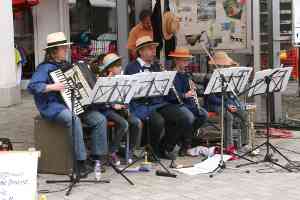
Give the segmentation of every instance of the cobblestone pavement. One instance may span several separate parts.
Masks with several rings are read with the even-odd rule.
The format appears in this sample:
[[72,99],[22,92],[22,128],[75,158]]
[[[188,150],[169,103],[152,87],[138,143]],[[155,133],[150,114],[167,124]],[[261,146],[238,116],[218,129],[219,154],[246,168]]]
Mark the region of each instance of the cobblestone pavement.
[[[220,200],[300,200],[300,173],[289,173],[277,167],[270,167],[270,165],[265,163],[232,170],[230,167],[234,167],[237,163],[243,163],[247,161],[241,160],[237,161],[232,161],[227,164],[227,168],[221,173],[212,178],[207,175],[188,176],[179,173],[177,179],[171,178],[159,177],[154,174],[155,170],[150,172],[136,173],[127,173],[128,177],[134,181],[134,186],[129,185],[123,178],[110,169],[103,174],[104,178],[110,179],[112,183],[106,184],[97,184],[79,183],[73,190],[68,199],[77,200],[96,200],[100,199],[115,200],[120,200],[124,199],[133,200],[197,200],[201,199]],[[12,139],[15,149],[22,150],[34,146],[33,131],[33,119],[37,112],[34,106],[31,95],[23,91],[23,97],[22,104],[5,108],[0,108],[0,137],[8,137]],[[292,160],[300,160],[300,154],[286,150],[299,151],[300,143],[300,132],[294,132],[294,139],[273,139],[272,143],[279,147],[282,152]],[[288,89],[285,93],[283,106],[285,111],[288,111],[289,116],[300,119],[300,102],[296,94],[297,83],[291,83]],[[39,185],[38,189],[41,191],[48,190],[52,191],[64,189],[68,184],[61,184],[49,185],[45,184],[45,180],[52,179],[63,179],[68,177],[62,176],[39,174]],[[55,193],[47,194],[47,200],[58,200],[65,199],[63,191]],[[200,158],[181,158],[176,161],[179,164],[190,164],[200,162]],[[275,153],[275,157],[284,165],[286,164],[279,155]],[[263,149],[262,149],[261,155],[255,159],[263,159]],[[88,177],[93,180],[93,173]],[[264,140],[259,138],[257,144]],[[245,173],[246,170],[250,170],[250,173]],[[169,162],[164,162],[169,166]]]

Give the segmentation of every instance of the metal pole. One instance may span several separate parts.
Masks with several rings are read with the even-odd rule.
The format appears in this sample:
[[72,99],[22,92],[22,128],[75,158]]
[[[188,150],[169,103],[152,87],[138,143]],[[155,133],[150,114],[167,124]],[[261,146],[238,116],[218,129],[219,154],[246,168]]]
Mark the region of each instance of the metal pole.
[[[280,67],[280,60],[279,56],[280,52],[280,0],[268,0],[268,14],[269,12],[268,19],[268,31],[269,55],[268,59],[269,61],[269,65],[271,68],[275,68]],[[270,101],[271,105],[271,121],[276,122],[280,121],[279,120],[282,116],[282,101],[280,92],[275,94],[271,95]]]
[[[253,56],[254,62],[253,60],[254,66],[254,71],[256,72],[260,70],[261,70],[261,53],[260,42],[261,44],[260,34],[261,30],[260,29],[260,1],[258,0],[253,0],[252,3],[252,17],[253,15],[252,23],[253,45]],[[258,96],[255,96],[255,103],[257,107],[256,117],[256,121],[260,122],[263,121],[263,117],[261,114],[264,104],[260,95],[256,95]]]
[[128,49],[126,48],[127,44],[128,36],[128,0],[117,0],[117,33],[118,38],[117,42],[118,50],[119,55],[122,56],[122,66],[126,66],[129,60],[128,57]]

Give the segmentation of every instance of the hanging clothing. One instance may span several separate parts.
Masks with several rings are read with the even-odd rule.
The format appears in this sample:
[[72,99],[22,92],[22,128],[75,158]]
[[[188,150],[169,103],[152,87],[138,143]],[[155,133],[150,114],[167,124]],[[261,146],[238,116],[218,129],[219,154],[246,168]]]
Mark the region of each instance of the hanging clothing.
[[22,58],[21,54],[19,50],[15,48],[15,55],[16,71],[16,81],[17,85],[20,85],[21,84],[22,72]]
[[161,6],[160,0],[157,0],[155,4],[151,18],[153,31],[153,38],[154,42],[160,43],[159,44],[159,45],[156,52],[158,58],[159,58],[160,52],[163,46],[163,40],[162,23]]

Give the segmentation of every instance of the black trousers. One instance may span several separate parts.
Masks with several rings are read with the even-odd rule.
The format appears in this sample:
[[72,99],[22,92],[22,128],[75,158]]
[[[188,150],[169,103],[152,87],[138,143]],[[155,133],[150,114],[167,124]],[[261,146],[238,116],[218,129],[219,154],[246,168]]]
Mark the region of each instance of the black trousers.
[[[172,151],[179,139],[180,138],[190,134],[193,130],[193,124],[188,120],[188,116],[182,111],[178,105],[170,104],[160,108],[156,112],[152,112],[148,119],[149,120],[144,121],[145,126],[143,130],[144,134],[143,133],[142,144],[150,143],[152,147],[155,154],[158,155],[164,151],[168,151],[168,152]],[[149,128],[149,134],[147,129]]]
[[188,116],[181,110],[179,105],[172,104],[159,108],[157,112],[164,118],[165,122],[165,133],[162,138],[160,142],[160,150],[165,150],[169,152],[172,151],[179,139],[179,138],[184,137],[185,137],[186,134],[190,135],[193,130],[193,123],[188,120]]

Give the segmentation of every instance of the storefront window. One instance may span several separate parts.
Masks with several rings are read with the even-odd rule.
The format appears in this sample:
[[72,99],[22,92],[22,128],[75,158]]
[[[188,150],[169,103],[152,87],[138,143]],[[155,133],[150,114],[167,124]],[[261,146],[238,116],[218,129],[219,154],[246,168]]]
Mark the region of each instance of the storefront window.
[[21,76],[23,80],[24,79],[30,79],[35,69],[34,56],[34,41],[33,20],[31,8],[28,8],[17,11],[14,12],[14,39],[16,51],[18,51],[18,54],[16,62],[17,62],[17,76],[18,82],[21,81]]
[[73,0],[74,3],[70,4],[70,17],[71,37],[71,41],[75,43],[72,47],[72,62],[75,62],[79,60],[83,60],[88,62],[92,62],[94,60],[98,60],[99,56],[103,56],[104,54],[113,52],[116,53],[117,51],[117,21],[116,0]]

